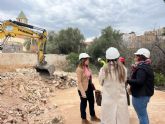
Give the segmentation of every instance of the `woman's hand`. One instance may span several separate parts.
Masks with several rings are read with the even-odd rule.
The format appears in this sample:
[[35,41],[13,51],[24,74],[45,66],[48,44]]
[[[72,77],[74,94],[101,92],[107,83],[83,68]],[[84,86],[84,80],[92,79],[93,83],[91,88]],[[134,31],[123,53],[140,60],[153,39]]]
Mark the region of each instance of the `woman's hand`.
[[103,86],[105,77],[105,72],[103,68],[103,66],[100,70],[99,75],[99,81],[101,85],[102,86]]
[[127,85],[126,88],[128,94],[131,95],[132,93],[131,94],[131,89],[130,85]]
[[87,96],[86,95],[82,95],[82,98],[87,98]]

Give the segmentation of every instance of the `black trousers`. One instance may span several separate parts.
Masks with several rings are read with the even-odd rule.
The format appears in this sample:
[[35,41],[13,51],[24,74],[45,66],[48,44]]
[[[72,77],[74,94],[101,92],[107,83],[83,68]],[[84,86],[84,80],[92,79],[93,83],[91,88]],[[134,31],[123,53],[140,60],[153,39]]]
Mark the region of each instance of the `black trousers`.
[[80,91],[78,89],[78,91],[80,98],[81,102],[80,100],[80,107],[81,117],[82,119],[86,119],[86,114],[87,100],[89,103],[89,109],[91,118],[93,116],[95,116],[94,103],[94,96],[93,89],[91,83],[89,83],[88,88],[86,92],[86,94],[87,98],[83,98]]

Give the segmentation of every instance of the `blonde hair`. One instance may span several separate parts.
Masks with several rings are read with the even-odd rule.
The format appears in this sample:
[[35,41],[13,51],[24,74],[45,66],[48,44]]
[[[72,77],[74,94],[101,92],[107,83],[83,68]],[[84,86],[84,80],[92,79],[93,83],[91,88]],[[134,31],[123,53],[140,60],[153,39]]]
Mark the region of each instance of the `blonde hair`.
[[81,59],[79,62],[78,67],[83,68],[84,64],[85,66],[85,62],[86,60],[85,59]]
[[[119,80],[120,83],[125,82],[126,73],[125,68],[123,64],[117,60],[118,61],[113,61],[114,68],[114,72],[117,80]],[[112,77],[111,66],[108,62],[104,67],[105,73],[105,78],[108,78],[108,73],[110,77]]]

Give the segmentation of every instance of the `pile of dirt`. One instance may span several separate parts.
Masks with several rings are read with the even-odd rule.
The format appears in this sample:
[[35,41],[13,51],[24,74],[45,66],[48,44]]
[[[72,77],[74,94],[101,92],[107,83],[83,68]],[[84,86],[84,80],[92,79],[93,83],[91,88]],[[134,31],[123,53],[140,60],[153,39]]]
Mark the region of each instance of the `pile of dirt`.
[[63,118],[59,115],[57,111],[56,112],[57,105],[53,105],[49,103],[48,98],[53,95],[55,95],[55,91],[58,87],[58,89],[63,89],[67,88],[74,87],[76,86],[76,82],[74,79],[70,78],[66,75],[55,75],[51,78],[47,77],[42,77],[33,69],[18,69],[14,72],[12,72],[0,73],[0,123],[11,124],[9,123],[16,124],[41,124],[39,123],[46,124],[62,124],[63,122]]

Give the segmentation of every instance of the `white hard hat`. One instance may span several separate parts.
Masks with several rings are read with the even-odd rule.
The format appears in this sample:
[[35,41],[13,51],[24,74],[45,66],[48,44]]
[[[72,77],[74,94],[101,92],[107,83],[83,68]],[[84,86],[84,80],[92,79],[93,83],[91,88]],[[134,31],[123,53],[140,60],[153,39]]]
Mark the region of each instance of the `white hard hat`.
[[142,55],[146,57],[146,58],[150,58],[150,51],[148,49],[144,48],[139,48],[141,49],[138,49],[136,53],[133,54],[138,55]]
[[79,60],[81,60],[83,58],[89,58],[90,56],[86,53],[80,53],[79,56]]
[[106,59],[107,59],[111,60],[119,58],[120,54],[118,50],[119,49],[113,48],[115,47],[111,47],[107,49],[106,52]]

